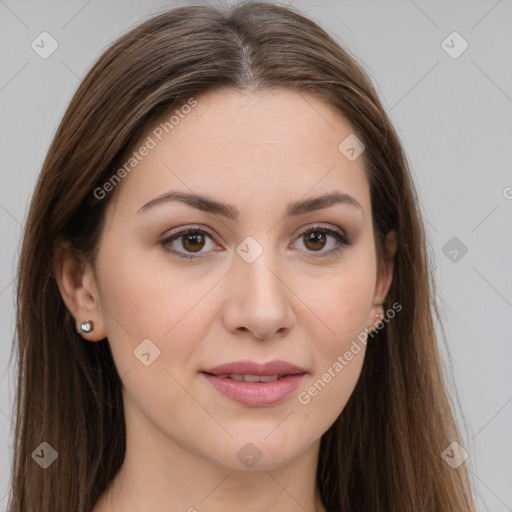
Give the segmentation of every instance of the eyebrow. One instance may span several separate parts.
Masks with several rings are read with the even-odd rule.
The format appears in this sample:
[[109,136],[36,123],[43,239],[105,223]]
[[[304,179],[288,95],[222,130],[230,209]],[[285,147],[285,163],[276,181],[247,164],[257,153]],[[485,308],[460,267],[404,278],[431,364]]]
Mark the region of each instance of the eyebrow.
[[[182,202],[191,206],[204,212],[216,214],[223,216],[231,220],[235,220],[239,217],[239,212],[234,206],[214,200],[206,196],[193,193],[177,191],[170,191],[159,196],[151,200],[145,204],[138,210],[137,214],[140,214],[158,205],[176,201]],[[286,212],[286,216],[298,216],[313,211],[327,208],[336,204],[342,204],[353,207],[364,213],[363,207],[355,198],[345,193],[335,191],[313,198],[289,203]]]

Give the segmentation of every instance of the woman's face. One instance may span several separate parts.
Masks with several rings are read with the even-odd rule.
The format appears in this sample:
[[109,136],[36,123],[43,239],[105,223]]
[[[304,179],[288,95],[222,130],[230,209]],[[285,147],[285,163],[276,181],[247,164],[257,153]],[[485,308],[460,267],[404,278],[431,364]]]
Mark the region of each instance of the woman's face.
[[[94,341],[107,336],[122,383],[128,433],[151,434],[169,454],[178,448],[227,468],[274,469],[294,460],[308,448],[317,448],[319,439],[343,410],[359,378],[365,351],[360,334],[375,324],[375,315],[389,285],[390,274],[378,278],[368,181],[353,138],[338,146],[353,133],[350,125],[327,105],[312,97],[289,89],[262,93],[213,92],[198,97],[195,105],[180,111],[164,130],[158,123],[140,140],[137,162],[118,185],[106,212],[106,220],[94,269],[87,269],[84,285],[100,308],[89,311],[96,329],[84,338]],[[196,197],[194,205],[170,197],[172,192]],[[311,202],[316,197],[338,193],[341,201]],[[276,360],[295,367],[279,366],[257,367]],[[240,362],[255,362],[255,368],[236,365]],[[234,367],[214,369],[232,362]]]

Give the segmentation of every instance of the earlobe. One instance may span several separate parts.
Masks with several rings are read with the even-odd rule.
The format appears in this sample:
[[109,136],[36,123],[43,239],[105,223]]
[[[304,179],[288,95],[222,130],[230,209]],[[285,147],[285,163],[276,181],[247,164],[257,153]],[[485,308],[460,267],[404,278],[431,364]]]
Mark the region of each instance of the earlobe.
[[75,320],[75,330],[85,339],[89,341],[99,341],[106,337],[102,312],[91,265],[74,253],[70,241],[60,241],[55,244],[53,264],[54,274],[61,296],[67,308]]

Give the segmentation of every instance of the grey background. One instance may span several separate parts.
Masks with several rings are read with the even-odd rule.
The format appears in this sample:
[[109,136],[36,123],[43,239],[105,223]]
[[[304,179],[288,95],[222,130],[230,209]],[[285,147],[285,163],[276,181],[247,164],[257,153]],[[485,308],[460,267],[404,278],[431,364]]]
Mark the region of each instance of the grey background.
[[[297,0],[290,2],[333,34],[363,65],[373,79],[386,108],[402,139],[421,197],[438,288],[438,298],[447,335],[447,346],[441,345],[451,392],[460,405],[457,414],[465,419],[464,447],[469,453],[468,464],[479,498],[480,509],[496,512],[512,511],[512,436],[512,377],[509,366],[512,360],[512,256],[512,80],[512,0],[434,2],[422,0],[375,2]],[[12,442],[11,422],[14,392],[14,369],[9,360],[14,330],[13,278],[22,227],[38,173],[62,115],[80,81],[107,45],[124,31],[154,13],[177,4],[154,1],[0,1],[0,103],[1,107],[0,268],[0,315],[2,338],[0,346],[0,509],[5,510]],[[32,42],[42,31],[48,31],[60,46],[48,59],[42,59],[31,47]],[[470,44],[467,50],[454,60],[440,44],[455,30]],[[467,253],[448,254],[454,248],[446,243],[454,236],[467,247]]]

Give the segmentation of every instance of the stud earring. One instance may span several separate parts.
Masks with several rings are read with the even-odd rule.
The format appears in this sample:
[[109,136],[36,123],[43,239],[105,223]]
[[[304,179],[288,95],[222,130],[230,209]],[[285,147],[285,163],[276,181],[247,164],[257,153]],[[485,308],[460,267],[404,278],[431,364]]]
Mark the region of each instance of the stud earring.
[[84,320],[80,325],[77,331],[79,333],[90,333],[93,329],[93,322],[90,320]]
[[378,330],[378,328],[377,326],[382,319],[384,318],[384,314],[382,313],[377,313],[373,316],[377,319],[376,320],[373,325],[369,328],[370,332],[374,332]]

